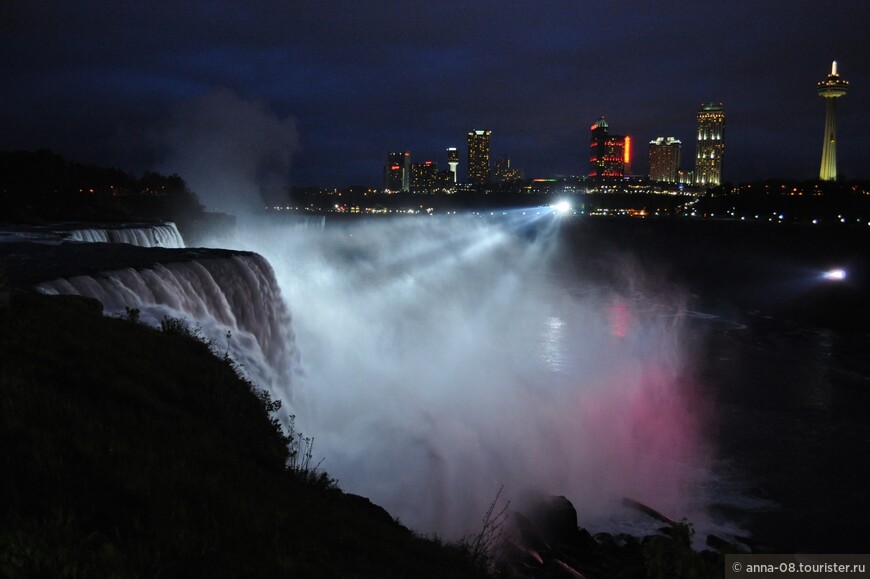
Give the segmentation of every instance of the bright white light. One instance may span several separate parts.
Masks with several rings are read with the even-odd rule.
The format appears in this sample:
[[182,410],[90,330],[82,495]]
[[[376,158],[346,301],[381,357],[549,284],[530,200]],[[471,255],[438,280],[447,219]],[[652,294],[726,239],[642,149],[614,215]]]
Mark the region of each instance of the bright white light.
[[561,201],[550,206],[559,213],[564,214],[571,210],[571,204],[567,201]]
[[823,278],[827,280],[836,281],[840,281],[846,279],[846,271],[842,269],[833,269],[828,271],[823,274]]

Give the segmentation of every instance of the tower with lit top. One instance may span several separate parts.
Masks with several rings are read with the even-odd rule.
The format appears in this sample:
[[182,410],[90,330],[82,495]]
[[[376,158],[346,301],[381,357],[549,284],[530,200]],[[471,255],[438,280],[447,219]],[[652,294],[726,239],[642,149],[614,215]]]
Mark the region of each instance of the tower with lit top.
[[458,181],[457,176],[458,172],[459,156],[459,150],[455,147],[448,147],[447,150],[447,159],[449,170],[452,174],[452,179],[454,184]]
[[837,113],[836,102],[837,98],[844,96],[849,91],[849,82],[839,77],[837,67],[837,62],[833,60],[831,71],[826,80],[818,83],[817,88],[818,94],[827,100],[825,127],[819,179],[823,181],[833,181],[837,179],[836,158],[836,117]]

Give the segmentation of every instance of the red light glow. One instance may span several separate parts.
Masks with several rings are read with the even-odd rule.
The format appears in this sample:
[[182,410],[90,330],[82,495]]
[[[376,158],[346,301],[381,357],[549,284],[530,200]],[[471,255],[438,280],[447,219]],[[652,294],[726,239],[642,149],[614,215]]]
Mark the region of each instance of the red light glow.
[[608,313],[610,320],[610,327],[612,335],[616,337],[623,338],[628,337],[633,323],[633,317],[626,302],[622,300],[616,300],[608,307]]

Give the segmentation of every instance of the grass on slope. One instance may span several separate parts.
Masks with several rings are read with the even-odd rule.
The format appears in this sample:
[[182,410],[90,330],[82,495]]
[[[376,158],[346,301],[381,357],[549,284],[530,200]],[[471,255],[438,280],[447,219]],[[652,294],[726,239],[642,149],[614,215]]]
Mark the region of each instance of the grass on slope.
[[280,577],[473,577],[486,575],[463,549],[417,537],[365,499],[342,493],[324,478],[306,477],[287,469],[286,441],[271,420],[264,401],[225,363],[200,342],[101,315],[99,303],[81,298],[17,295],[0,312],[0,574],[7,577]]

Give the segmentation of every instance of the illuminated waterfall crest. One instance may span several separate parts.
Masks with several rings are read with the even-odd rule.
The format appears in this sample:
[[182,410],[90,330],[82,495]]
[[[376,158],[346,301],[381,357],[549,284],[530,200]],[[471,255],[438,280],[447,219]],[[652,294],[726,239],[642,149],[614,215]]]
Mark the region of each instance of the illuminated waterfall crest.
[[184,248],[185,246],[183,239],[175,224],[170,222],[165,224],[147,225],[132,227],[104,228],[91,228],[75,229],[64,233],[65,239],[72,241],[85,242],[124,243],[144,247]]
[[227,329],[232,333],[229,342],[230,354],[257,386],[268,389],[276,398],[292,403],[291,379],[298,362],[290,315],[282,297],[271,267],[265,259],[255,254],[240,254],[229,258],[208,258],[185,262],[162,264],[139,270],[129,268],[91,276],[77,276],[41,283],[36,288],[45,294],[74,294],[95,298],[102,303],[107,314],[123,315],[127,307],[140,309],[140,320],[156,326],[165,316],[186,318],[199,325],[203,334],[221,349],[226,341]]

